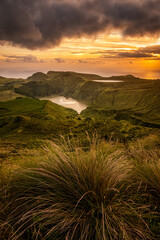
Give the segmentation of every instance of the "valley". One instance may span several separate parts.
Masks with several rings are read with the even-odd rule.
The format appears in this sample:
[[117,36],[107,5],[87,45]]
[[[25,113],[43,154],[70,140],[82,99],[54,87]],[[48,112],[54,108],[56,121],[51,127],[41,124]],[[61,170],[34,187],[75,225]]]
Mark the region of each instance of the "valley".
[[[115,76],[106,78],[96,75],[71,72],[56,72],[50,71],[46,74],[42,73],[36,73],[27,79],[4,79],[1,84],[1,88],[0,101],[9,100],[18,97],[25,96],[33,98],[50,98],[51,95],[63,96],[67,98],[72,98],[78,101],[84,102],[89,107],[82,113],[88,116],[93,115],[95,111],[102,116],[106,116],[111,115],[116,118],[124,119],[128,118],[128,121],[133,121],[130,119],[135,119],[134,122],[145,122],[145,126],[147,123],[150,125],[154,124],[158,126],[160,123],[159,113],[160,115],[160,80],[150,80],[137,78],[131,75],[123,76]],[[7,94],[3,97],[6,92]]]
[[[137,78],[131,75],[105,78],[94,74],[86,74],[71,72],[55,72],[51,71],[46,74],[42,73],[36,73],[26,79],[9,79],[1,77],[0,100],[0,125],[1,153],[0,157],[1,161],[8,158],[15,159],[23,149],[20,145],[14,154],[10,154],[19,141],[23,142],[26,147],[33,148],[37,147],[37,143],[42,144],[47,139],[59,139],[60,135],[71,138],[77,138],[84,147],[86,143],[85,137],[86,132],[91,136],[96,133],[99,139],[110,139],[119,141],[125,144],[135,139],[160,132],[160,80],[150,80]],[[7,149],[12,145],[11,150]],[[36,142],[34,147],[33,140]]]
[[[122,230],[118,228],[121,218],[117,212],[117,200],[120,215],[133,226],[132,232],[143,239],[152,235],[154,239],[158,239],[160,234],[159,225],[159,195],[154,196],[153,191],[158,194],[159,168],[158,164],[160,140],[160,80],[150,80],[137,78],[131,75],[106,78],[96,75],[68,72],[50,72],[46,74],[38,72],[26,79],[9,79],[0,77],[0,187],[0,238],[5,240],[14,239],[40,239],[43,234],[45,239],[64,239],[62,234],[56,231],[50,234],[50,228],[53,224],[53,216],[46,214],[47,223],[43,218],[46,211],[55,206],[52,201],[63,204],[58,206],[59,216],[64,212],[66,216],[62,221],[71,215],[68,210],[76,214],[86,214],[88,223],[88,216],[94,221],[101,221],[102,209],[97,217],[96,209],[91,207],[92,215],[87,210],[88,196],[93,206],[97,200],[104,203],[107,212],[108,198],[112,201],[111,207],[119,219],[114,224],[118,233]],[[97,239],[94,235],[94,224],[90,224],[92,228],[90,232],[91,238]],[[116,187],[117,192],[106,195],[106,188],[109,192]],[[77,231],[74,239],[78,239],[81,232]],[[138,222],[138,233],[135,225],[135,217]],[[52,224],[47,224],[51,216]],[[115,204],[111,196],[117,199]],[[16,200],[21,209],[17,209]],[[99,210],[99,202],[95,207]],[[151,230],[146,229],[147,223]],[[25,201],[26,209],[22,207]],[[124,212],[124,208],[127,213],[127,218]],[[27,217],[27,222],[23,221]]]

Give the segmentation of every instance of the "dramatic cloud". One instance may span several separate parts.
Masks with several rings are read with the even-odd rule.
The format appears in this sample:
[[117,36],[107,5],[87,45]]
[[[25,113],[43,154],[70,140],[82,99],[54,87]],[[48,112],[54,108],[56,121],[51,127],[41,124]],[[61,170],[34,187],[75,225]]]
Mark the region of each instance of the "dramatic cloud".
[[140,58],[153,57],[153,55],[151,54],[144,53],[136,51],[132,51],[134,52],[122,52],[118,54],[118,56],[126,58]]
[[10,62],[14,63],[17,62],[32,63],[39,63],[44,61],[42,60],[38,60],[35,56],[31,55],[20,56],[12,55],[1,55],[6,58],[3,60],[6,62]]
[[156,46],[152,46],[142,47],[137,50],[128,52],[121,52],[117,54],[117,56],[127,58],[153,58],[155,60],[159,60],[160,49],[160,45],[154,45]]
[[[154,45],[152,46],[143,47],[136,49],[138,50],[130,50],[124,51],[126,50],[120,51],[122,50],[117,51],[113,50],[103,51],[98,51],[91,54],[102,54],[101,57],[102,58],[149,58],[155,60],[159,60],[160,58],[160,45]],[[132,60],[130,63],[132,64]]]
[[9,42],[12,44],[17,45],[31,49],[50,48],[59,44],[64,37],[80,37],[84,35],[91,35],[106,30],[104,29],[110,30],[113,28],[120,29],[123,35],[130,36],[142,36],[148,34],[155,34],[158,36],[160,33],[160,0],[122,0],[124,1],[116,0],[40,0],[36,1],[30,0],[1,0],[0,7],[0,39],[1,43]]
[[153,46],[149,46],[141,48],[139,48],[139,51],[147,53],[158,54],[160,54],[160,45],[155,45]]

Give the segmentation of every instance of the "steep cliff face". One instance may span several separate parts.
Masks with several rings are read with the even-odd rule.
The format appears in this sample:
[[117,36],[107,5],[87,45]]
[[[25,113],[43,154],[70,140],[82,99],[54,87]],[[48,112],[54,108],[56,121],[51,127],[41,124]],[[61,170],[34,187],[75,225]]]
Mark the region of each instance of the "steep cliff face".
[[[108,116],[113,115],[118,112],[119,118],[130,115],[137,119],[142,120],[147,122],[160,124],[160,81],[156,80],[130,79],[126,79],[122,82],[118,83],[99,83],[91,81],[86,82],[79,90],[74,97],[82,100],[85,99],[90,102],[90,108],[85,110],[83,113],[88,114],[92,112],[92,109],[94,113],[102,115],[107,117]],[[98,111],[97,113],[96,108]]]
[[134,123],[142,121],[155,124],[160,124],[160,92],[157,90],[143,90],[135,91],[129,90],[131,91],[123,90],[115,90],[111,91],[104,91],[100,94],[98,96],[90,107],[83,112],[83,114],[92,115],[93,115],[92,112],[106,117],[113,116],[118,120],[123,119],[132,121]]
[[43,75],[39,73],[38,74],[34,74],[32,77],[28,78],[30,81],[24,84],[18,88],[15,88],[15,92],[21,94],[32,97],[38,97],[47,96],[55,94],[69,95],[70,96],[74,94],[79,87],[79,86],[85,82],[85,79],[76,73],[64,72],[65,73],[60,73],[45,75],[46,74]]

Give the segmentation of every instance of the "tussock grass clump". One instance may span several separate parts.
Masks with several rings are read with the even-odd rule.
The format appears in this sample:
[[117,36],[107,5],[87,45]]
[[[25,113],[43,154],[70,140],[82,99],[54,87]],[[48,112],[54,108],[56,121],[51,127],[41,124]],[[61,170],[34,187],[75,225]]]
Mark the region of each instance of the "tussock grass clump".
[[159,141],[159,137],[155,138],[157,137],[152,135],[148,137],[150,138],[142,139],[136,143],[135,147],[134,145],[130,148],[129,159],[132,166],[131,175],[132,180],[136,188],[137,185],[138,187],[137,189],[140,194],[140,196],[144,196],[144,199],[141,199],[141,202],[145,203],[149,205],[150,205],[150,211],[149,216],[147,220],[154,235],[154,239],[159,239],[160,237],[160,224],[159,226],[160,218],[160,156]]
[[142,183],[140,184],[144,187],[145,185],[145,191],[151,195],[153,197],[154,201],[154,205],[155,207],[159,206],[160,209],[160,152],[159,148],[156,148],[156,147],[151,150],[146,149],[142,146],[140,145],[139,149],[135,150],[132,149],[131,153],[132,161],[133,166],[132,173],[135,177],[135,182],[138,181]]
[[[136,146],[132,146],[130,149],[129,155],[133,166],[132,170],[132,174],[136,177],[134,178],[137,179],[147,186],[147,191],[149,191],[152,196],[157,198],[157,204],[159,201],[159,206],[160,204],[160,150],[158,144],[159,142],[152,141],[150,144],[150,141],[152,136],[153,140],[155,140],[154,136],[153,135],[149,138],[147,138],[138,142]],[[152,147],[150,146],[152,143]]]
[[129,190],[132,189],[131,182],[128,178],[129,167],[122,150],[115,151],[114,145],[110,144],[91,144],[90,149],[84,152],[81,148],[65,144],[61,146],[51,142],[46,148],[44,156],[38,156],[41,160],[43,157],[43,163],[34,165],[30,170],[29,168],[20,173],[16,172],[14,177],[10,183],[10,187],[8,193],[8,198],[10,199],[9,210],[10,213],[8,219],[4,225],[10,225],[15,232],[8,238],[13,240],[20,239],[53,239],[60,240],[65,239],[72,240],[118,240],[123,239],[127,240],[138,239],[149,239],[148,229],[142,218],[142,213],[146,206],[140,208],[134,201],[135,197],[132,198],[133,192]]

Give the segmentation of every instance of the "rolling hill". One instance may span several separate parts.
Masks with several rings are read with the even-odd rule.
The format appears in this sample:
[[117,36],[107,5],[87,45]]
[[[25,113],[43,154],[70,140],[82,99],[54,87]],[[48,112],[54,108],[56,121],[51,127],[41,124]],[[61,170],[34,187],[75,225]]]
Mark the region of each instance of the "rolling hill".
[[33,134],[40,135],[55,135],[59,133],[68,127],[68,131],[72,123],[72,119],[77,115],[76,111],[61,106],[53,103],[49,101],[29,98],[19,98],[14,100],[4,102],[0,102],[0,136],[8,135],[13,134],[17,135],[30,134],[35,135]]
[[[25,80],[21,79],[6,79],[1,78],[1,96],[0,100],[2,100],[6,91],[11,91],[4,100],[8,100],[10,94],[11,98],[22,96],[26,96],[34,98],[39,98],[56,94],[74,98],[78,100],[86,101],[89,105],[88,109],[84,110],[83,113],[86,116],[94,116],[94,115],[105,118],[111,116],[117,120],[126,120],[132,123],[148,126],[159,127],[160,123],[160,80],[150,80],[137,78],[131,75],[121,76],[114,76],[105,78],[97,75],[71,72],[64,72],[50,71],[46,74],[39,72],[34,74]],[[107,80],[121,80],[121,82],[107,82]],[[106,82],[96,82],[92,80],[106,80]]]

